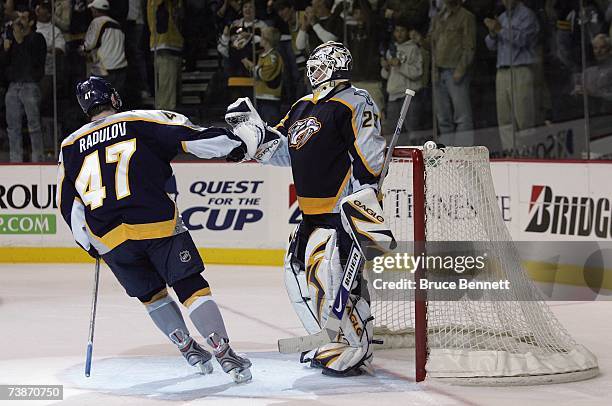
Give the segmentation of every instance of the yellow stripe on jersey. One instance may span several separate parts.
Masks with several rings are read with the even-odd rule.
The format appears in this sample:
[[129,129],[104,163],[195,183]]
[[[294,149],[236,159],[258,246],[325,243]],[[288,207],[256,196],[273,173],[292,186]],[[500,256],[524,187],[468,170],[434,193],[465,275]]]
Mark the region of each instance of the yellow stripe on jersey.
[[349,169],[335,197],[321,198],[301,197],[297,196],[299,207],[304,214],[311,215],[331,213],[336,205],[351,176],[351,170]]
[[376,176],[380,175],[381,171],[376,171],[372,169],[367,160],[360,149],[358,143],[357,144],[358,130],[356,124],[356,112],[354,106],[348,102],[340,98],[331,98],[328,100],[338,102],[346,106],[351,110],[352,116],[352,126],[354,134],[355,140],[354,144],[356,151],[365,167],[372,175]]
[[111,250],[127,240],[140,240],[153,239],[174,236],[178,218],[178,212],[176,211],[173,219],[165,221],[142,224],[130,224],[122,223],[101,237],[97,236],[87,227],[90,234]]
[[289,116],[290,111],[284,117],[278,124],[273,127],[278,130],[280,127],[284,127],[284,125]]

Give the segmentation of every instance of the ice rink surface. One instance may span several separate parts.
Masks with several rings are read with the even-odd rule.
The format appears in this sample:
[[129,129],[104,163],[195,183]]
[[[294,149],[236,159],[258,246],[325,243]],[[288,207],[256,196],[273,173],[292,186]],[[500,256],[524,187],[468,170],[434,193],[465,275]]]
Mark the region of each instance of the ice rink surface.
[[[281,268],[238,266],[209,266],[205,274],[224,315],[234,349],[247,354],[253,362],[253,382],[236,386],[216,363],[213,375],[200,376],[186,363],[175,348],[156,328],[139,302],[128,297],[105,265],[102,270],[91,378],[84,378],[83,367],[89,323],[93,264],[69,265],[4,265],[0,266],[0,384],[64,384],[64,401],[0,401],[2,405],[41,405],[45,404],[78,405],[341,405],[509,405],[515,406],[538,405],[612,405],[612,302],[551,302],[552,309],[574,338],[596,354],[602,375],[594,379],[577,383],[524,387],[459,387],[436,382],[414,383],[413,350],[378,351],[375,356],[375,375],[344,379],[327,377],[298,363],[298,355],[280,355],[276,350],[276,339],[304,333],[285,296]],[[202,343],[189,321],[192,334]]]

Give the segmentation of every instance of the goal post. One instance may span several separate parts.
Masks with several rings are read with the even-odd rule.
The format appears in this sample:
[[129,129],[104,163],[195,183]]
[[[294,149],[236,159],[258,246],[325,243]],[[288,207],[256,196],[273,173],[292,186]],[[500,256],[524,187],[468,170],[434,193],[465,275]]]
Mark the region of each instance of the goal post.
[[597,358],[584,347],[576,343],[550,310],[543,297],[522,267],[520,258],[502,218],[497,202],[490,169],[488,150],[484,147],[446,147],[442,148],[396,148],[383,188],[385,217],[401,247],[408,247],[414,257],[432,255],[440,244],[449,244],[466,249],[486,249],[488,257],[487,267],[474,277],[480,282],[507,280],[512,289],[494,292],[482,291],[475,297],[463,294],[451,295],[419,288],[421,279],[436,278],[440,280],[453,275],[437,274],[424,263],[412,270],[394,269],[383,271],[394,280],[414,280],[414,289],[374,290],[371,282],[380,275],[367,267],[365,273],[370,292],[376,339],[383,341],[382,348],[415,348],[416,381],[423,381],[427,377],[463,384],[500,385],[518,384],[525,385],[573,381],[590,378],[598,374]]
[[[414,218],[421,220],[413,222],[413,235],[415,252],[415,256],[425,255],[426,230],[425,225],[426,208],[425,191],[425,169],[422,151],[418,149],[410,149],[409,151],[413,169],[413,181],[412,185],[413,207],[413,212]],[[423,266],[418,266],[415,270],[414,276],[416,284],[415,293],[414,311],[415,317],[415,376],[417,382],[423,381],[426,376],[426,363],[428,350],[427,345],[427,294],[426,290],[420,289],[419,280],[425,277],[425,270]]]

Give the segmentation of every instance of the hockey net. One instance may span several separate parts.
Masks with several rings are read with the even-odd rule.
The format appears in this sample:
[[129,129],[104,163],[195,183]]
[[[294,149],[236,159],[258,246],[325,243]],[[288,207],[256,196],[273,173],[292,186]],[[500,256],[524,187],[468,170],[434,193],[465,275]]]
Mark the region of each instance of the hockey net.
[[[597,359],[587,349],[576,343],[548,308],[541,294],[522,268],[520,258],[503,221],[497,203],[489,164],[488,151],[485,147],[450,147],[442,149],[396,149],[383,189],[385,216],[398,241],[413,241],[420,225],[425,241],[459,241],[485,244],[489,256],[495,263],[480,280],[508,280],[513,288],[507,291],[496,291],[494,298],[484,291],[478,299],[463,297],[451,300],[446,297],[435,297],[439,293],[428,291],[420,308],[413,289],[389,290],[378,291],[372,295],[372,313],[374,317],[376,338],[383,340],[383,348],[416,347],[417,380],[422,380],[426,369],[427,376],[467,384],[529,384],[571,381],[589,378],[598,374]],[[415,274],[407,270],[395,270],[397,278],[415,279]],[[366,270],[366,277],[370,282],[375,275]],[[427,269],[422,269],[420,275],[427,277]]]

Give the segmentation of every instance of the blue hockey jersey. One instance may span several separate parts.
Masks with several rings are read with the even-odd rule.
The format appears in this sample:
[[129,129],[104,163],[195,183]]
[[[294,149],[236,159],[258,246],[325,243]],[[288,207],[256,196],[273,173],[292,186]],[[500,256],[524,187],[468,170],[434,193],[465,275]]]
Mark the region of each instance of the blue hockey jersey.
[[386,142],[381,133],[380,112],[367,91],[353,86],[339,86],[334,92],[322,99],[317,100],[311,93],[297,101],[276,128],[285,137],[281,138],[282,145],[267,163],[272,165],[291,166],[296,190],[299,207],[305,215],[315,215],[339,212],[339,205],[342,198],[366,187],[376,188],[384,162]]
[[78,244],[88,251],[92,246],[102,255],[127,240],[140,240],[166,237],[185,231],[174,201],[166,192],[166,184],[172,176],[171,160],[182,150],[202,158],[223,158],[243,144],[230,130],[222,128],[205,128],[193,125],[185,116],[173,112],[154,110],[122,112],[91,122],[69,136],[61,144],[58,175],[58,205],[65,220],[70,227]]

